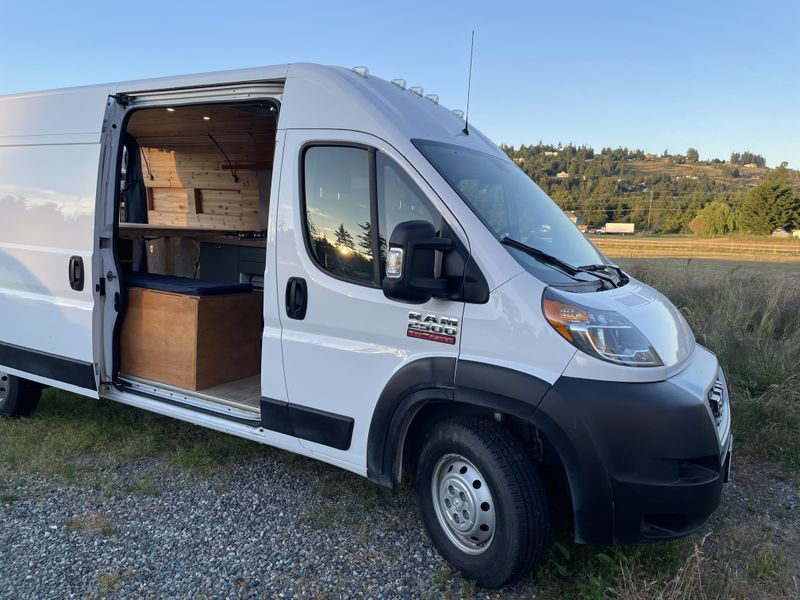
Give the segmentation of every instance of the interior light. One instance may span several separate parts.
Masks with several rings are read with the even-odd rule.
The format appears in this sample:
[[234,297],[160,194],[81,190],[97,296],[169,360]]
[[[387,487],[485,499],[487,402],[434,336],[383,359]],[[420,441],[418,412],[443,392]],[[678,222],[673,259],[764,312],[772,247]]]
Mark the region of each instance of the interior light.
[[391,83],[401,88],[402,89],[406,89],[406,80],[401,78],[397,78],[399,79],[395,79],[391,80]]
[[171,107],[168,107],[166,110],[169,112],[175,112],[175,109]]
[[424,91],[422,87],[418,86],[413,86],[409,88],[410,91],[418,95],[418,96],[422,96],[424,95]]
[[203,120],[208,121],[212,118],[209,116],[203,116]]

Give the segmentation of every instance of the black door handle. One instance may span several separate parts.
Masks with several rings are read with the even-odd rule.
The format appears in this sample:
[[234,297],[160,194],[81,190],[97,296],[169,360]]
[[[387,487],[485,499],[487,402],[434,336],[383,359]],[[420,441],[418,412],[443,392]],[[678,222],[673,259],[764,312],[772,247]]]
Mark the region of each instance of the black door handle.
[[301,320],[305,318],[307,307],[307,285],[305,279],[297,277],[292,277],[287,281],[286,296],[286,312],[288,317],[294,319]]
[[72,256],[69,261],[69,269],[68,267],[69,280],[71,288],[76,291],[82,291],[84,287],[84,266],[82,257],[78,256]]

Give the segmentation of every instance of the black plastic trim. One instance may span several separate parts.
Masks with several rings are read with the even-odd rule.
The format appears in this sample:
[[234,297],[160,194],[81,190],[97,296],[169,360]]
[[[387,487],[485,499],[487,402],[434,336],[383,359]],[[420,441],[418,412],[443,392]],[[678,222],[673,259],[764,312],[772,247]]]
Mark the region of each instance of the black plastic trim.
[[0,364],[27,373],[73,385],[80,388],[93,390],[97,389],[95,374],[93,364],[62,357],[5,343],[0,343]]
[[684,536],[700,528],[720,502],[728,446],[721,448],[715,427],[704,397],[696,397],[668,380],[650,383],[626,383],[562,377],[554,384],[530,421],[555,450],[566,473],[572,499],[576,541],[596,545],[627,544],[652,539],[666,539]]
[[459,403],[465,406],[480,407],[529,420],[550,387],[548,383],[531,375],[494,365],[462,360],[457,362],[455,357],[429,357],[412,362],[398,371],[384,387],[374,412],[368,437],[367,464],[369,478],[382,485],[393,486],[396,482],[395,468],[397,453],[409,422],[422,406],[432,401]]
[[354,418],[333,413],[310,407],[293,404],[283,401],[262,397],[261,402],[261,424],[262,428],[297,437],[301,439],[328,446],[340,450],[348,450],[351,444],[354,425]]

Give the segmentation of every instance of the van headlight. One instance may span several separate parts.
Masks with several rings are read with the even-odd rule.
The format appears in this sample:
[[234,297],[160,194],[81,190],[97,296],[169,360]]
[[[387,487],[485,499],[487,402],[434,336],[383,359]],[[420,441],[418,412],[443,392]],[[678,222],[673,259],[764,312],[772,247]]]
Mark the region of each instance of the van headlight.
[[560,335],[583,352],[602,360],[621,365],[643,367],[663,366],[663,362],[645,336],[624,316],[614,311],[607,311],[586,307],[561,297],[548,288],[543,294],[543,311],[547,320]]

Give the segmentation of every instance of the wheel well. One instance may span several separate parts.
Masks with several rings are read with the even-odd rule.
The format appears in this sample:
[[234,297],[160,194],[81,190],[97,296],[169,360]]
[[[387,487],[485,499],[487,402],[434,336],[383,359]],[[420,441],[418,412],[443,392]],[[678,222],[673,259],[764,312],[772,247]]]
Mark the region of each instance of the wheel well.
[[394,465],[395,484],[402,484],[404,479],[413,479],[405,475],[413,475],[421,447],[428,432],[439,423],[455,417],[472,416],[498,421],[514,435],[528,452],[529,457],[538,470],[545,484],[550,507],[558,512],[572,514],[572,500],[566,471],[556,448],[534,425],[519,417],[487,408],[468,404],[432,400],[423,404],[407,418],[405,426],[401,430]]

